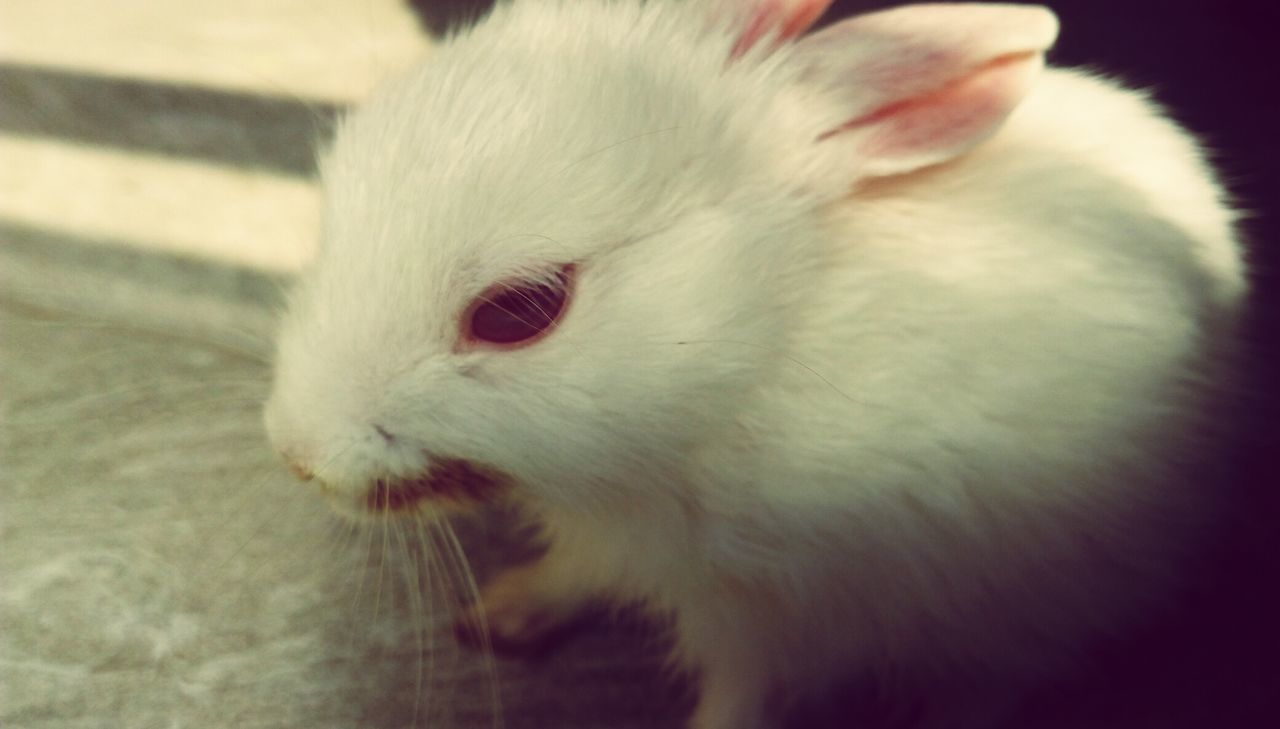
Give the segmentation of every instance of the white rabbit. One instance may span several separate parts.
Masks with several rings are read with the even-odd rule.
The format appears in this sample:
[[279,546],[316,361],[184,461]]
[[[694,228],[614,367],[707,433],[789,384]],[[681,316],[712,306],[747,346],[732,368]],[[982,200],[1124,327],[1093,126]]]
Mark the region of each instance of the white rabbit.
[[493,500],[517,505],[543,525],[549,551],[536,563],[500,575],[482,594],[491,630],[505,640],[532,640],[596,598],[643,605],[672,624],[677,662],[699,678],[696,729],[774,727],[776,704],[850,671],[931,681],[1029,679],[1068,661],[1083,640],[1131,620],[1167,587],[1214,494],[1192,476],[1196,459],[1214,440],[1211,409],[1245,285],[1232,216],[1195,143],[1142,95],[1083,72],[1042,68],[1058,24],[1046,8],[971,4],[909,6],[857,17],[803,36],[828,0],[517,0],[447,42],[344,121],[322,165],[327,210],[321,256],[300,280],[282,327],[267,426],[278,450],[347,513],[419,513]]

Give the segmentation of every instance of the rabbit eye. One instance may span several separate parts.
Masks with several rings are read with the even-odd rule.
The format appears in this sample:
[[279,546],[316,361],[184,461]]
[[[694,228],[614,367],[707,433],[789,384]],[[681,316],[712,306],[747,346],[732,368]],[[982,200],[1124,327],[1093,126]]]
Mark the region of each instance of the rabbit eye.
[[566,309],[572,282],[573,266],[569,264],[561,267],[550,281],[504,283],[492,287],[473,302],[464,318],[465,336],[469,340],[508,347],[529,344],[551,330]]

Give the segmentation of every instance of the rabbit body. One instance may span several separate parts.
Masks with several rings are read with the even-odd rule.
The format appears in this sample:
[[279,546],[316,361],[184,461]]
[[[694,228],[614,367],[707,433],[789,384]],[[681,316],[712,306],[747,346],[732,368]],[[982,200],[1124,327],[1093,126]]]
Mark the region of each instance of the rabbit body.
[[[341,509],[358,512],[371,481],[413,477],[444,456],[483,464],[511,477],[509,498],[541,523],[549,548],[542,560],[500,579],[483,596],[492,630],[518,638],[569,618],[588,599],[640,604],[672,624],[676,664],[700,676],[697,729],[772,727],[774,701],[813,691],[847,672],[972,680],[1040,675],[1069,660],[1082,639],[1123,624],[1166,590],[1215,497],[1190,475],[1215,438],[1210,405],[1221,386],[1244,279],[1231,214],[1195,142],[1142,95],[1078,70],[1028,68],[1009,110],[940,158],[890,155],[841,123],[903,108],[862,91],[878,77],[873,67],[844,96],[823,80],[825,45],[743,43],[732,20],[707,23],[698,3],[523,2],[501,7],[345,121],[323,165],[327,206],[324,251],[301,281],[281,331],[276,385],[266,416],[276,446],[320,480]],[[548,262],[574,262],[578,272],[570,306],[547,338],[511,352],[458,346],[459,312],[493,281],[538,274]]]

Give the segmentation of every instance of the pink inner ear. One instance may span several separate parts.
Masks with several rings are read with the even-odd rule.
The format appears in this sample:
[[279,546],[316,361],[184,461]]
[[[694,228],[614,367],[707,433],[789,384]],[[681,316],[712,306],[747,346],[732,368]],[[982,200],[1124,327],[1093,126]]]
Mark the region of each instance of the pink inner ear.
[[823,138],[846,132],[864,133],[858,145],[863,161],[863,173],[870,175],[894,174],[937,163],[956,156],[977,145],[993,134],[1021,100],[1031,80],[1042,64],[1040,53],[1016,53],[996,58],[934,91],[891,103],[853,120],[826,134]]
[[909,5],[852,18],[796,41],[791,54],[802,69],[802,82],[831,102],[823,114],[831,114],[828,131],[819,139],[840,138],[824,150],[829,156],[842,149],[854,154],[856,174],[867,176],[899,174],[957,156],[993,135],[1029,90],[1057,33],[1057,18],[1045,8],[1017,5],[961,3]]
[[811,27],[830,5],[833,0],[755,0],[747,15],[747,19],[742,31],[731,52],[731,58],[737,58],[752,48],[763,37],[771,31],[776,31],[775,44],[802,34]]

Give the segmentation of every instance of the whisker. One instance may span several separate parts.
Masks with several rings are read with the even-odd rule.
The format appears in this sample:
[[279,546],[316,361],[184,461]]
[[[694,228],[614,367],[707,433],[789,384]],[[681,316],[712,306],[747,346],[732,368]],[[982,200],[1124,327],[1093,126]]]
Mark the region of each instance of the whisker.
[[486,671],[491,677],[491,696],[495,709],[492,726],[499,729],[503,726],[503,714],[499,680],[485,608],[480,599],[479,587],[465,556],[465,552],[452,527],[446,520],[441,519],[435,522],[438,528],[434,531],[445,539],[448,547],[445,551],[454,561],[459,578],[463,580],[465,589],[478,609],[474,611],[479,623],[478,628],[480,632],[482,653]]
[[[225,331],[213,331],[203,330],[198,333],[187,333],[173,328],[139,322],[133,322],[96,318],[92,313],[12,301],[0,296],[0,301],[11,310],[20,311],[14,318],[23,325],[35,329],[93,331],[108,334],[117,334],[131,338],[129,348],[142,347],[163,348],[178,343],[196,346],[203,350],[217,350],[241,360],[259,364],[269,364],[274,345],[272,334],[244,329],[230,324],[224,325]],[[224,338],[226,334],[236,335]]]
[[[201,331],[198,335],[186,333],[158,325],[150,326],[144,323],[89,318],[93,315],[74,314],[68,313],[66,319],[42,319],[20,315],[15,317],[17,323],[29,330],[24,336],[52,336],[64,333],[118,335],[120,339],[128,339],[128,349],[170,349],[176,342],[192,346],[204,351],[213,350],[233,357],[238,361],[247,361],[257,364],[267,364],[275,343],[269,334],[253,332],[247,329],[231,330],[237,337],[226,339],[219,338],[224,332]],[[122,350],[124,345],[116,345]]]
[[[181,447],[195,445],[207,452],[210,445],[238,443],[262,444],[261,435],[243,432],[242,424],[231,424],[226,427],[229,432],[205,431],[190,428],[182,429],[170,428],[157,432],[155,426],[161,424],[150,419],[148,428],[136,427],[112,439],[103,439],[91,444],[73,444],[77,463],[114,462],[116,468],[121,468],[122,454],[131,453],[136,456],[165,454]],[[65,465],[61,460],[51,459],[25,475],[23,480],[28,483],[42,483]],[[25,427],[12,433],[11,438],[41,438],[47,448],[52,437],[63,434],[61,428],[51,427],[45,429]],[[201,471],[206,471],[211,464],[206,454],[206,460],[201,463]],[[110,423],[113,419],[101,418],[96,423]],[[175,466],[168,465],[170,472],[175,472]],[[75,421],[82,424],[87,421],[82,418]],[[235,460],[243,462],[242,454]]]
[[[252,543],[263,534],[267,527],[274,522],[292,505],[296,507],[301,502],[294,500],[293,493],[275,497],[279,505],[252,528],[248,536],[235,548],[231,554],[212,567],[204,567],[200,573],[199,581],[204,582],[206,577],[223,571]],[[236,519],[243,518],[249,511],[247,504],[260,499],[260,494],[264,486],[272,479],[277,477],[277,471],[265,471],[259,479],[244,488],[243,495],[237,504],[226,512],[226,517],[205,541],[202,551],[209,551],[210,544],[209,539],[221,532]],[[342,456],[352,446],[347,446],[332,456],[325,465]]]
[[[276,521],[279,517],[290,505],[287,500],[282,500],[278,506],[273,510],[252,529],[249,535],[234,549],[232,553],[218,563],[210,570],[205,570],[204,575],[221,573],[229,565],[254,541],[263,533],[268,526]],[[219,594],[223,590],[214,590],[215,594]]]
[[372,558],[374,528],[366,524],[361,524],[361,531],[366,535],[364,551],[364,557],[360,563],[360,571],[352,606],[352,612],[355,613],[362,595],[366,576],[369,570],[368,565]]
[[[423,558],[422,565],[425,575],[425,586],[428,600],[433,606],[438,603],[438,590],[434,588],[437,570],[433,568],[435,557],[427,532],[427,528],[420,513],[414,513],[414,519],[418,536],[418,540]],[[428,687],[435,675],[436,646],[435,641],[435,626],[431,625],[426,632],[427,643],[425,656],[427,661],[426,674]],[[429,701],[427,707],[429,717],[430,706]]]
[[[70,401],[42,404],[26,402],[11,403],[11,408],[25,415],[25,411],[49,413],[41,416],[16,417],[10,416],[7,420],[12,427],[24,429],[40,426],[58,426],[67,422],[87,422],[90,415],[97,415],[91,419],[101,423],[124,422],[140,426],[139,419],[145,416],[147,424],[166,416],[189,417],[203,407],[218,408],[222,406],[245,406],[254,411],[261,406],[263,398],[259,396],[230,394],[196,400],[169,401],[146,396],[152,393],[140,389],[127,391],[123,394],[137,397],[124,398],[119,393],[93,394]],[[225,414],[245,414],[245,410],[226,410]]]
[[388,548],[389,513],[383,511],[381,520],[382,524],[382,533],[383,537],[378,567],[373,616],[373,621],[377,621],[381,599],[383,574]]
[[424,615],[425,611],[422,598],[420,577],[417,561],[412,552],[402,524],[397,522],[395,531],[405,558],[404,568],[408,602],[417,648],[417,655],[413,711],[411,727],[416,729],[421,705],[423,686]]

